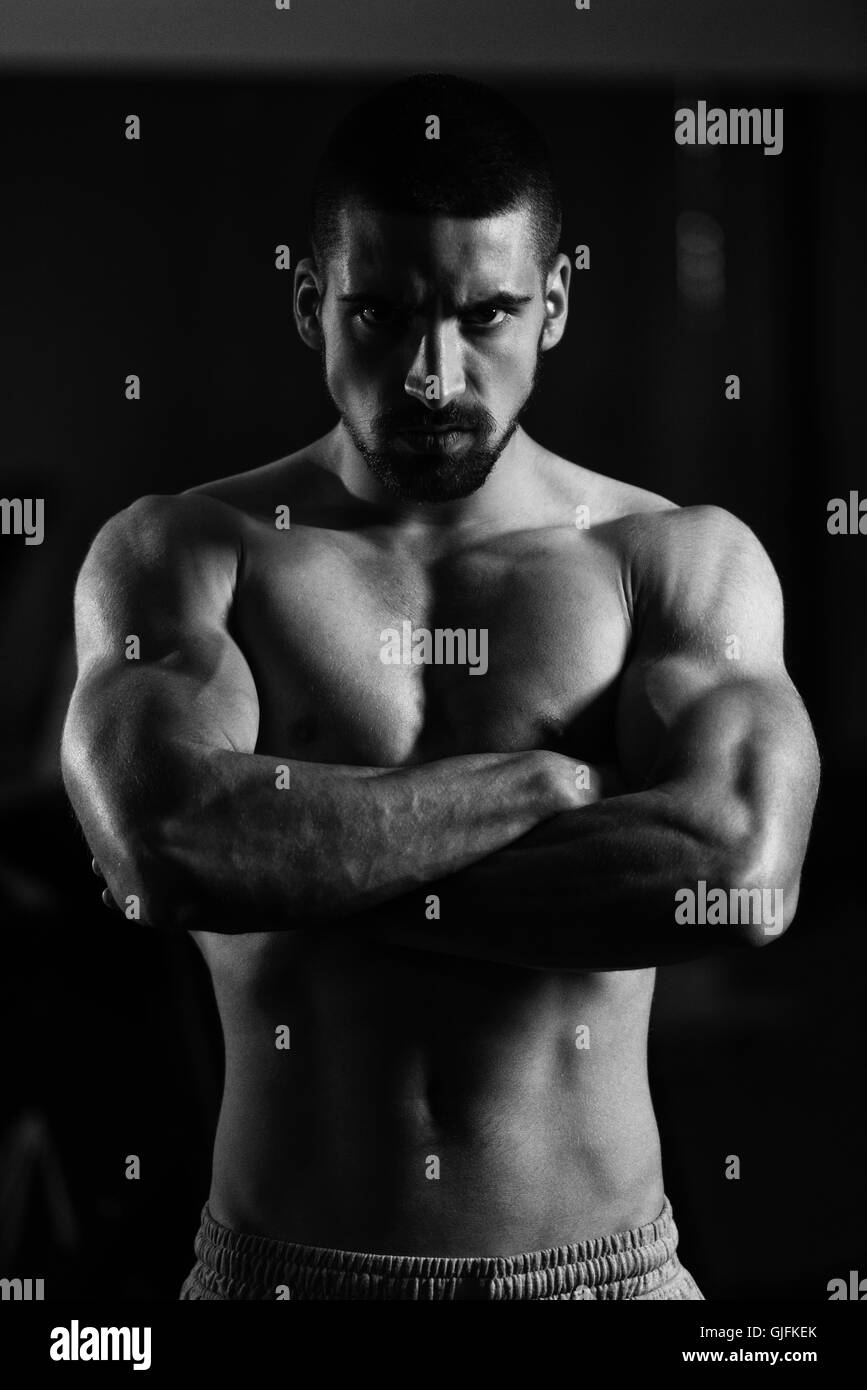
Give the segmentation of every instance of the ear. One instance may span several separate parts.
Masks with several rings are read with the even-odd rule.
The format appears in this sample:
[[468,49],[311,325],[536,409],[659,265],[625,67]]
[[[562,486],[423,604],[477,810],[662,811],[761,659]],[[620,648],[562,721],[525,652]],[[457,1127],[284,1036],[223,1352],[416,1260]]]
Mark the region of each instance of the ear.
[[293,306],[297,330],[303,342],[312,349],[318,352],[322,351],[323,339],[320,319],[325,290],[324,278],[320,273],[313,257],[304,257],[296,265],[294,275]]
[[558,344],[565,330],[568,314],[568,299],[571,276],[571,262],[564,253],[559,253],[546,279],[545,300],[545,317],[540,347],[546,350]]

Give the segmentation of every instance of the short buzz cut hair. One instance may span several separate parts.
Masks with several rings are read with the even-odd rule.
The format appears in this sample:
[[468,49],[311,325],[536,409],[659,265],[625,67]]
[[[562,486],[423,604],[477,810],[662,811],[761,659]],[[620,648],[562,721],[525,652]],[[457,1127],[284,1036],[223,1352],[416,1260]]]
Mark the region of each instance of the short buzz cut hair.
[[[498,215],[526,205],[530,211],[532,246],[543,277],[547,275],[558,252],[562,218],[560,202],[545,141],[532,122],[509,101],[485,85],[445,74],[416,74],[382,88],[349,111],[334,130],[314,174],[310,219],[311,248],[321,274],[341,242],[344,210],[358,205],[392,213],[480,218]],[[426,133],[431,115],[439,118],[439,139],[428,139]]]

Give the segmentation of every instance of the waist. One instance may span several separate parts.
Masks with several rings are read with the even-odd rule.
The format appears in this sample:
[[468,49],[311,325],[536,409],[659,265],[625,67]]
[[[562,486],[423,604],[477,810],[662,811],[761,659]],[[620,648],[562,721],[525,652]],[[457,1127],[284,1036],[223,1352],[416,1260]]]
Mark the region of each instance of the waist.
[[657,1218],[610,1234],[518,1254],[449,1256],[364,1253],[279,1240],[230,1227],[216,1219],[209,1205],[205,1206],[195,1244],[197,1263],[181,1290],[181,1298],[213,1300],[249,1299],[467,1301],[701,1298],[677,1254],[678,1235],[668,1198],[663,1197]]

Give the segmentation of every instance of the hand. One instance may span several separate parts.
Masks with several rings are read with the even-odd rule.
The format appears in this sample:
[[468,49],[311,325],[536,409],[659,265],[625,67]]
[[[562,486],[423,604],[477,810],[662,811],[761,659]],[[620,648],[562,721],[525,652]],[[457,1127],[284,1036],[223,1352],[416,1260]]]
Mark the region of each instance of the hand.
[[622,794],[627,790],[617,764],[591,764],[577,757],[546,751],[544,755],[548,769],[552,776],[557,810],[561,811],[579,809],[603,799]]
[[[102,900],[106,907],[119,911],[119,906],[113,897],[108,887],[105,887],[101,893]],[[94,857],[92,860],[92,869],[95,875],[105,883],[105,877],[97,861]]]

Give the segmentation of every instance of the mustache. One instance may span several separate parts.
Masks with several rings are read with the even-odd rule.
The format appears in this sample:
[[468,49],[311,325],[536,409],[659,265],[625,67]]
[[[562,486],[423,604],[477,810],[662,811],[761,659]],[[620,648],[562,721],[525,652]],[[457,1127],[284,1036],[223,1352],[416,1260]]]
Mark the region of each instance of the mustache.
[[395,408],[382,411],[375,419],[375,428],[385,434],[396,434],[405,430],[456,429],[489,431],[497,426],[492,414],[482,408],[469,410],[453,405],[434,411],[409,412]]

